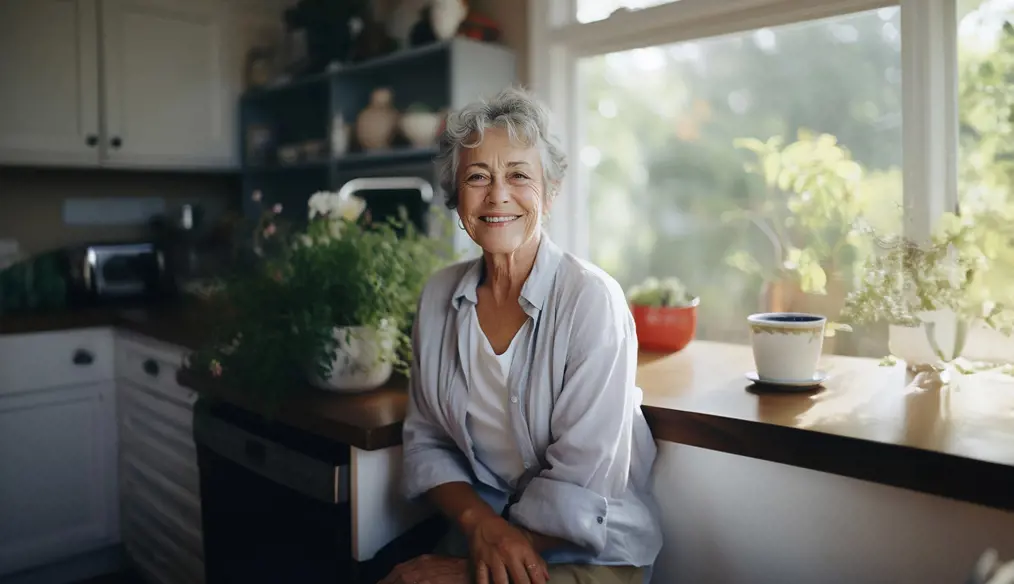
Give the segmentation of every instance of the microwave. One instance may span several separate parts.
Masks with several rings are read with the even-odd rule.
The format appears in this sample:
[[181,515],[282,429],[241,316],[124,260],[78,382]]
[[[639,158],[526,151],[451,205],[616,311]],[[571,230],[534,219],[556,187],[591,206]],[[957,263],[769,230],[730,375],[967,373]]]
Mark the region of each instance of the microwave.
[[68,292],[74,304],[87,303],[91,301],[151,298],[161,297],[171,292],[174,287],[166,265],[164,250],[153,242],[91,244],[67,250]]

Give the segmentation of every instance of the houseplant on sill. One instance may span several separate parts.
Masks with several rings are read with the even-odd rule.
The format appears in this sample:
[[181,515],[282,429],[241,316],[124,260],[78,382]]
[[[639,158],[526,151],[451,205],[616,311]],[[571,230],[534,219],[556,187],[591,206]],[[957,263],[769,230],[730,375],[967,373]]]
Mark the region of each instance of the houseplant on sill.
[[411,358],[408,336],[419,293],[426,280],[449,256],[443,253],[444,239],[427,237],[402,221],[371,222],[361,199],[322,191],[309,198],[307,229],[271,246],[272,254],[265,253],[264,237],[272,241],[283,229],[266,227],[254,242],[262,250],[260,262],[224,279],[217,297],[220,305],[228,307],[216,316],[208,343],[188,358],[191,371],[217,378],[270,407],[307,381],[326,390],[359,391],[375,388],[386,382],[393,370],[406,372]]
[[940,385],[947,382],[951,369],[964,374],[973,370],[959,362],[971,336],[989,330],[1009,338],[1014,330],[1014,217],[1009,210],[993,210],[989,212],[964,214],[945,213],[925,244],[901,237],[879,242],[884,251],[869,258],[861,284],[847,297],[841,316],[843,320],[857,324],[876,321],[887,322],[891,328],[890,341],[892,356],[904,360],[910,372],[923,375],[919,385]]
[[635,324],[639,347],[643,350],[673,353],[684,349],[694,337],[696,330],[697,309],[699,298],[690,294],[678,278],[667,278],[661,281],[651,276],[640,284],[633,287],[628,291],[628,298]]

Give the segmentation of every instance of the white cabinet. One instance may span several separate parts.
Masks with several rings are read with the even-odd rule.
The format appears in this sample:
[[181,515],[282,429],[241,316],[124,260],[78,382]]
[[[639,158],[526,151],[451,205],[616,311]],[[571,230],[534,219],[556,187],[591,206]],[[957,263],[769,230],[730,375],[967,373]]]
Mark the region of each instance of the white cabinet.
[[[241,2],[237,0],[1,0],[0,13],[0,163],[91,166],[178,170],[238,167],[239,157],[237,112],[246,54],[255,44],[280,38],[281,10],[267,10],[272,4]],[[250,24],[273,23],[271,37],[251,33]]]
[[0,162],[24,164],[39,162],[67,165],[97,165],[99,161],[99,117],[98,0],[1,0],[0,5]]
[[117,339],[116,359],[120,446],[120,494],[122,537],[128,555],[150,582],[181,583],[200,583],[204,581],[203,546],[199,476],[192,426],[193,406],[197,399],[197,393],[177,385],[175,378],[182,361],[184,350],[123,332]]
[[0,337],[0,514],[0,575],[60,560],[119,542],[119,517],[117,475],[117,436],[115,384],[112,375],[112,338],[109,330],[89,330],[64,333],[46,333]]

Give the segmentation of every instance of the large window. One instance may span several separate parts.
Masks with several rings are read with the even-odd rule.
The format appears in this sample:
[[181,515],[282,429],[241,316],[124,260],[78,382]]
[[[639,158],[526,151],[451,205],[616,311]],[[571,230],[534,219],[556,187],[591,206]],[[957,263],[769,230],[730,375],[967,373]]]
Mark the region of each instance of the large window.
[[[762,310],[817,311],[836,318],[847,294],[863,281],[862,265],[884,239],[902,235],[923,241],[947,213],[959,209],[964,221],[1014,221],[1014,0],[810,0],[532,0],[532,86],[563,116],[566,146],[575,163],[551,232],[564,247],[599,264],[627,288],[649,276],[681,278],[700,298],[698,337],[733,342],[746,342],[745,315]],[[829,347],[833,352],[878,357],[888,352],[888,326],[873,324],[834,338]],[[1014,300],[1014,271],[988,273],[975,293],[1001,300]],[[984,254],[1014,256],[1014,246],[1001,236],[977,234]]]
[[[628,287],[649,276],[676,276],[703,299],[699,309],[699,337],[713,340],[746,341],[745,316],[759,310],[788,310],[838,314],[861,268],[872,239],[855,236],[863,218],[885,230],[900,231],[901,185],[901,70],[898,8],[877,11],[585,58],[579,63],[583,138],[579,158],[589,199],[590,258]],[[885,354],[885,332],[877,328],[830,340],[837,352]]]

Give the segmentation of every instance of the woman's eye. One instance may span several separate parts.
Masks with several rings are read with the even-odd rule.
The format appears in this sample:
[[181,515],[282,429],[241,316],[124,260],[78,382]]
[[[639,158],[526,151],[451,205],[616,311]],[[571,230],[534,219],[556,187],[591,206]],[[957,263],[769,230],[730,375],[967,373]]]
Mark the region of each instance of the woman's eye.
[[474,174],[469,176],[466,180],[470,182],[478,182],[488,180],[488,179],[489,178],[484,175],[480,174]]
[[514,173],[509,177],[513,180],[526,180],[530,177],[522,173]]

